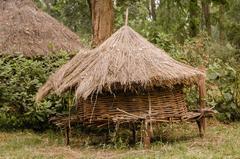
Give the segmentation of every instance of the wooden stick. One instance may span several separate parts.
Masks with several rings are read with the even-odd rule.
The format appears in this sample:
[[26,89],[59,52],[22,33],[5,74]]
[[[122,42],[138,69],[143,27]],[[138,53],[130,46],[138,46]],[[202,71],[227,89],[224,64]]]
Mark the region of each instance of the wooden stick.
[[65,144],[68,145],[70,144],[69,135],[69,129],[68,125],[65,125]]
[[136,131],[136,126],[135,122],[132,122],[131,124],[132,126],[132,130],[131,128],[132,132],[132,136],[133,144],[135,145],[137,140]]
[[125,18],[125,24],[127,27],[128,23],[128,8],[126,9]]
[[131,117],[142,119],[145,119],[143,117],[132,114],[125,111],[121,109],[117,108],[115,109],[126,114],[130,116]]
[[97,93],[96,96],[92,110],[90,119],[90,123],[92,123],[92,120],[94,112],[96,106],[98,95]]
[[145,121],[144,128],[144,140],[143,138],[144,142],[144,147],[145,149],[149,149],[150,147],[151,142],[150,131],[149,123],[146,119]]
[[[199,99],[200,111],[202,112],[206,106],[206,92],[205,81],[205,77],[203,74],[201,77],[200,75],[199,84]],[[200,136],[203,137],[204,135],[206,124],[205,117],[203,116],[200,120],[199,126]],[[204,73],[205,75],[205,69],[202,69]]]
[[151,97],[149,92],[148,91],[148,95],[149,109],[149,113],[148,111],[150,122],[149,120],[150,128],[150,137],[154,136],[153,135],[153,130],[151,118],[152,110]]

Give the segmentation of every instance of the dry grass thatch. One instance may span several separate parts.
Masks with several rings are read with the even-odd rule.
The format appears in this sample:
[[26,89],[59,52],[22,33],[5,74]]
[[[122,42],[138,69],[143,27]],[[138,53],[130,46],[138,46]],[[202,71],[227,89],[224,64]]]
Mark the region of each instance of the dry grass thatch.
[[198,77],[202,75],[203,73],[192,67],[179,62],[173,59],[162,50],[156,47],[145,39],[131,28],[127,26],[123,26],[102,44],[98,47],[85,53],[79,53],[70,61],[62,67],[54,74],[49,79],[45,85],[38,91],[37,100],[40,100],[52,90],[53,91],[58,94],[72,88],[76,89],[76,96],[86,99],[89,95],[103,91],[108,91],[112,92],[117,89],[131,90],[135,90],[141,86],[143,87],[140,88],[156,86],[166,86],[170,87],[179,84],[190,84],[198,81]]
[[0,54],[9,54],[14,55],[19,54],[23,54],[27,56],[45,55],[56,51],[63,50],[70,52],[77,52],[82,47],[78,36],[66,27],[60,23],[55,19],[46,13],[36,8],[32,0],[1,0],[0,5]]

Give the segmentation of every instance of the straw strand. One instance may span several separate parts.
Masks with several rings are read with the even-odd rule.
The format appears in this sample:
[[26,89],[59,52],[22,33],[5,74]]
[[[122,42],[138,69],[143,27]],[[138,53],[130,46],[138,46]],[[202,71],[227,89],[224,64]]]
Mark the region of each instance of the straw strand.
[[128,24],[128,6],[125,13],[125,26],[129,25]]

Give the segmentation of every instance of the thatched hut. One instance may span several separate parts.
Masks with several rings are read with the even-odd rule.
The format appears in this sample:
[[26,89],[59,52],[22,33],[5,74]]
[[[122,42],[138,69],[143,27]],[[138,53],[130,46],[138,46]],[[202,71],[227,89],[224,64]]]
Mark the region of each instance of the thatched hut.
[[[77,121],[84,123],[98,123],[100,124],[112,122],[118,123],[144,121],[147,123],[158,122],[176,122],[193,120],[198,121],[201,134],[203,133],[204,123],[203,109],[205,105],[203,97],[205,93],[204,82],[205,74],[200,70],[179,62],[170,57],[166,52],[158,48],[149,42],[127,25],[125,25],[118,30],[114,34],[98,47],[83,54],[78,54],[49,78],[45,85],[38,91],[37,100],[41,100],[45,96],[51,92],[55,93],[59,95],[64,92],[70,89],[75,90],[78,101],[78,108]],[[200,86],[200,111],[196,112],[189,112],[185,99],[185,95],[183,92],[183,88],[191,85],[196,84]],[[149,129],[148,124],[146,124],[146,130]]]
[[52,17],[46,13],[37,8],[34,3],[30,0],[1,0],[0,5],[0,54],[8,54],[12,55],[23,54],[29,57],[40,55],[46,55],[57,51],[62,50],[69,52],[78,52],[82,46],[80,43],[79,37],[62,24]]

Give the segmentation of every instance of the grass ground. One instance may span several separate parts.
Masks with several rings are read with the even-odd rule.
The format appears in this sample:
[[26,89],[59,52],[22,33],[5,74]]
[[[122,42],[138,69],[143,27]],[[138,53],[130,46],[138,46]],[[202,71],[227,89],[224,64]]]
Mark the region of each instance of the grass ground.
[[[148,150],[144,150],[139,143],[136,147],[126,147],[118,141],[118,145],[112,146],[107,145],[95,146],[85,143],[91,139],[81,138],[81,142],[78,138],[74,138],[71,146],[64,146],[62,136],[51,131],[39,134],[31,131],[4,132],[0,132],[0,159],[10,159],[14,158],[21,159],[34,158],[38,159],[47,158],[71,158],[125,158],[129,159],[136,158],[142,159],[149,158],[176,159],[180,158],[185,159],[196,158],[207,159],[230,158],[228,159],[236,158],[236,159],[240,158],[240,123],[223,124],[215,121],[210,121],[207,128],[206,135],[204,139],[199,138],[196,125],[187,124],[179,125],[173,125],[165,129],[161,129],[161,136],[160,141],[153,142],[151,148]],[[83,140],[85,144],[83,145]]]

